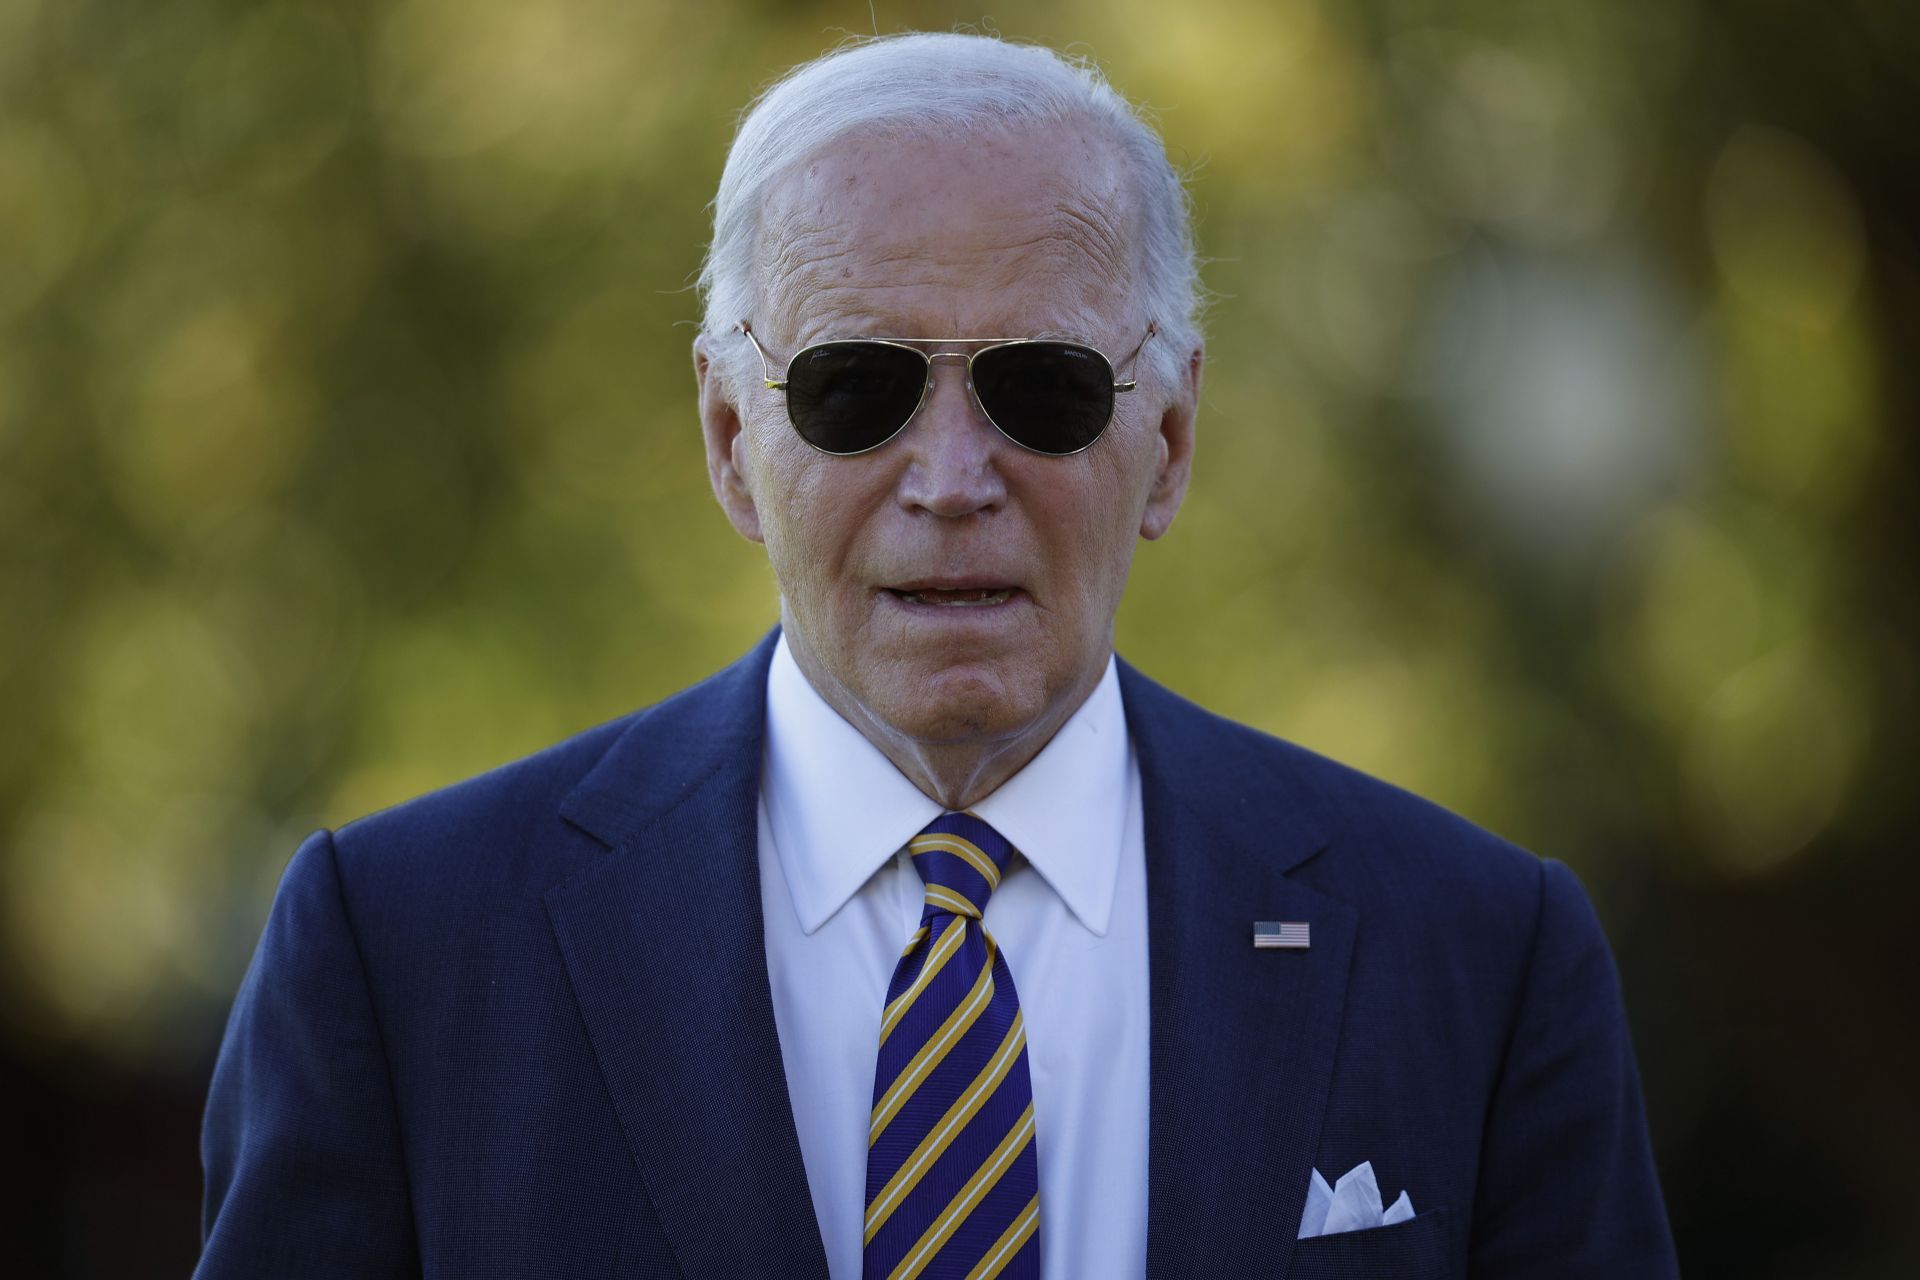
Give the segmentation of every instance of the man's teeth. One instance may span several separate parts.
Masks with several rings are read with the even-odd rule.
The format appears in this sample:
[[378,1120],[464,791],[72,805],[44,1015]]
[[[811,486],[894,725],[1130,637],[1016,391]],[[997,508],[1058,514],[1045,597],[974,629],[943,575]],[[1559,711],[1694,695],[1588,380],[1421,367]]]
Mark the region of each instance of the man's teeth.
[[995,590],[973,589],[907,591],[898,593],[906,600],[916,603],[944,606],[977,606],[1003,603],[1011,596],[1013,589],[1004,588]]

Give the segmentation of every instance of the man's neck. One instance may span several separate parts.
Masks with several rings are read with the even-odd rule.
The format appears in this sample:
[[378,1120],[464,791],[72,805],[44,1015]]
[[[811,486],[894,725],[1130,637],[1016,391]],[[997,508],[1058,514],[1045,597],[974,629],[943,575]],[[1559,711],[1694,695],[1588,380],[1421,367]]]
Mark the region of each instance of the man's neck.
[[1053,702],[1042,717],[1007,737],[956,742],[925,742],[906,735],[874,714],[817,663],[806,645],[793,643],[789,634],[789,647],[801,672],[823,700],[873,744],[919,790],[951,812],[971,808],[1024,768],[1046,745],[1098,684],[1106,668],[1095,667],[1068,697]]

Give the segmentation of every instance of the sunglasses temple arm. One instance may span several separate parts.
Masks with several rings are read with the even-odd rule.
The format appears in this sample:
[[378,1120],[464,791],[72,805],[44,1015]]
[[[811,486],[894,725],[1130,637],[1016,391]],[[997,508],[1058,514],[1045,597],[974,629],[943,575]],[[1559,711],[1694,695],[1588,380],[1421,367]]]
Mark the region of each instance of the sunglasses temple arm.
[[736,328],[747,337],[758,355],[762,366],[764,384],[768,389],[784,391],[788,385],[786,380],[776,380],[772,376],[767,354],[758,342],[747,321],[743,320],[737,324]]
[[[1158,331],[1156,322],[1150,322],[1147,330],[1140,343],[1121,361],[1121,368],[1131,366],[1136,360],[1147,343]],[[1130,378],[1123,382],[1117,380],[1113,390],[1117,393],[1134,391],[1137,385],[1137,378]]]

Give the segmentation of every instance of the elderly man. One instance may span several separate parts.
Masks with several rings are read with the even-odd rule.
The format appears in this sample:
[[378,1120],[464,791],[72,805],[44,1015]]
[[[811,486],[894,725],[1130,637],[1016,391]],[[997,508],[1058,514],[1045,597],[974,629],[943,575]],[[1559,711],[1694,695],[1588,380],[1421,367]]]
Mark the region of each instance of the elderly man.
[[711,486],[736,530],[765,547],[780,586],[780,627],[749,655],[696,688],[483,776],[307,840],[293,859],[233,1013],[207,1107],[204,1276],[218,1276],[1490,1276],[1651,1277],[1674,1272],[1611,956],[1574,877],[1413,796],[1186,704],[1113,658],[1113,626],[1137,539],[1165,534],[1187,490],[1202,362],[1184,194],[1154,134],[1094,72],[1044,51],[966,35],[918,35],[859,43],[799,69],[771,89],[742,123],[720,185],[695,362]]

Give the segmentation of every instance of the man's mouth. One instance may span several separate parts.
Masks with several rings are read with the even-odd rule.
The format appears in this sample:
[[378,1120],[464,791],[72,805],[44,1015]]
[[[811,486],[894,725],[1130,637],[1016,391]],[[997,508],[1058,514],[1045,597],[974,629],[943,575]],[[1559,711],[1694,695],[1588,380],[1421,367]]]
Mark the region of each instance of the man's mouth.
[[1015,586],[976,586],[944,587],[930,586],[888,587],[890,593],[907,603],[945,607],[981,607],[1005,603],[1019,590]]

